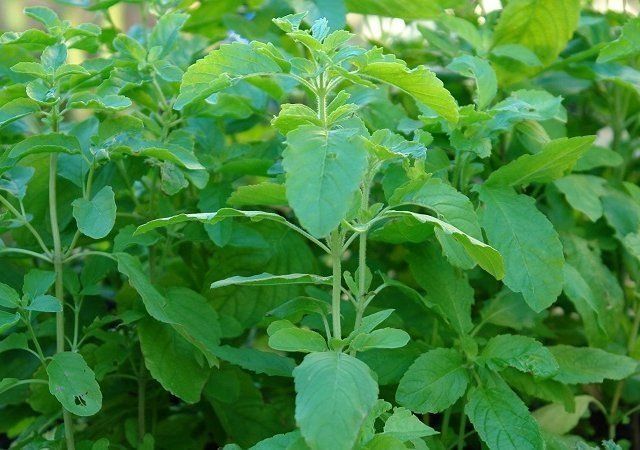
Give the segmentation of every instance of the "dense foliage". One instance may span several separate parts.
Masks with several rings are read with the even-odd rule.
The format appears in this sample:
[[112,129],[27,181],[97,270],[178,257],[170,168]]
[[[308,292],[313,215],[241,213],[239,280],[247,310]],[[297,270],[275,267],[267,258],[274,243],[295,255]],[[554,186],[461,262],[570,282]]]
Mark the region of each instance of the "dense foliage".
[[[59,0],[94,13],[94,23],[71,23],[44,6],[24,10],[37,27],[0,36],[0,447],[34,449],[318,449],[539,449],[640,448],[640,189],[639,144],[640,110],[640,20],[624,13],[597,12],[576,0],[508,0],[502,9],[488,12],[470,0],[137,0],[143,20],[129,29],[119,29],[109,12],[120,0]],[[385,16],[403,19],[407,25],[399,32]]]

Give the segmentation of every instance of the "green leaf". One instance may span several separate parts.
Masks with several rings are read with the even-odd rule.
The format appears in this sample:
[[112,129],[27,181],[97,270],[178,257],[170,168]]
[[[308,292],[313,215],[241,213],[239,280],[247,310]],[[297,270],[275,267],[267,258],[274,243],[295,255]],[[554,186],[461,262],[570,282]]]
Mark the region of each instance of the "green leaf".
[[102,408],[102,394],[94,373],[87,365],[83,357],[79,353],[64,352],[55,354],[47,366],[46,371],[49,377],[49,392],[56,397],[66,410],[78,416],[90,416],[95,414]]
[[248,44],[236,42],[222,45],[205,57],[189,67],[183,77],[179,95],[174,106],[176,110],[180,110],[190,103],[203,99],[216,92],[230,86],[233,81],[251,76],[266,75],[281,73],[282,69],[273,59],[259,51],[260,46],[257,42]]
[[110,186],[104,186],[91,200],[83,199],[77,199],[73,201],[73,215],[76,220],[79,231],[85,235],[94,239],[101,239],[108,235],[115,223],[116,215],[116,211],[115,194]]
[[194,403],[199,401],[202,390],[209,376],[209,369],[198,362],[194,354],[192,345],[182,338],[171,326],[147,319],[138,323],[137,329],[141,347],[146,366],[153,378],[157,380],[165,389],[188,403]]
[[352,335],[354,336],[360,333],[369,333],[375,329],[379,325],[387,319],[394,311],[394,309],[385,309],[369,315],[363,317],[360,327],[353,331]]
[[389,349],[394,348],[399,348],[404,346],[409,342],[410,338],[409,334],[403,330],[392,328],[383,328],[367,333],[357,335],[350,344],[350,348],[356,351],[364,351],[379,348],[385,348]]
[[331,285],[332,276],[325,277],[311,274],[298,274],[276,275],[265,273],[247,277],[241,276],[236,276],[217,281],[211,284],[211,288],[214,289],[232,285],[263,286],[272,286],[292,284],[308,284]]
[[564,276],[565,280],[564,287],[564,292],[576,308],[578,312],[582,317],[586,327],[589,328],[586,323],[589,319],[584,315],[589,315],[593,313],[600,313],[600,308],[599,303],[596,299],[593,291],[579,271],[568,262],[566,262],[564,268]]
[[471,258],[486,271],[497,279],[501,279],[504,275],[504,266],[501,254],[496,250],[490,246],[470,236],[451,225],[443,221],[431,216],[405,211],[388,210],[383,217],[393,218],[398,217],[408,217],[416,220],[421,223],[425,223],[433,225],[452,237],[463,246],[467,254]]
[[35,169],[31,167],[16,166],[2,173],[2,178],[0,178],[0,190],[5,191],[11,195],[21,200],[23,200],[27,192],[27,187],[35,172]]
[[28,16],[37,21],[41,23],[49,30],[54,30],[62,26],[63,24],[56,13],[56,12],[49,8],[42,6],[35,6],[33,7],[28,7],[24,9],[24,13]]
[[491,54],[499,58],[502,57],[509,58],[531,67],[541,66],[542,63],[536,54],[523,45],[517,44],[505,44],[496,46],[491,50]]
[[475,99],[478,109],[483,110],[488,106],[494,98],[497,92],[497,79],[494,71],[490,64],[485,60],[475,56],[468,55],[464,55],[454,59],[447,67],[447,68],[464,76],[471,77],[475,79],[477,94]]
[[594,397],[587,395],[579,395],[575,397],[575,406],[574,410],[570,412],[566,411],[564,405],[557,403],[546,405],[534,411],[532,414],[538,423],[541,429],[547,432],[560,436],[568,433],[577,426],[580,419],[584,416],[588,409],[591,402],[598,402]]
[[159,321],[166,323],[174,323],[166,311],[166,305],[167,301],[156,289],[148,278],[139,260],[133,256],[126,253],[115,253],[118,265],[118,271],[127,276],[132,287],[138,292],[149,315]]
[[3,283],[0,283],[0,306],[12,309],[18,307],[20,304],[20,295],[16,290],[9,286]]
[[588,171],[597,167],[616,167],[623,163],[623,157],[615,151],[601,146],[592,145],[576,163],[573,169],[574,172],[579,171]]
[[159,59],[165,56],[172,50],[179,37],[179,32],[189,17],[188,14],[172,12],[161,16],[155,25],[149,37],[148,46],[149,50],[157,47],[161,49],[159,53],[155,56]]
[[167,290],[166,295],[167,302],[164,308],[167,315],[172,322],[173,328],[186,340],[202,351],[212,365],[217,363],[216,357],[221,336],[221,329],[217,312],[207,301],[204,297],[192,290],[180,287],[174,287]]
[[2,378],[4,379],[0,379],[0,394],[1,394],[9,390],[18,385],[19,385],[20,380],[15,378]]
[[322,122],[318,117],[315,111],[306,105],[300,104],[282,104],[280,112],[271,122],[274,127],[276,127],[281,134],[286,135],[290,132],[304,125],[311,125],[322,126]]
[[576,347],[565,345],[558,345],[549,348],[559,365],[559,372],[554,376],[555,380],[568,384],[602,383],[605,379],[618,380],[624,379],[634,373],[638,367],[638,362],[626,356],[610,353],[598,348]]
[[501,371],[500,376],[507,381],[511,387],[530,396],[550,402],[555,402],[562,403],[564,407],[567,411],[573,411],[575,408],[574,394],[570,386],[561,383],[552,379],[536,377],[528,373],[524,373],[511,368],[508,368]]
[[11,67],[12,72],[27,74],[38,78],[47,79],[49,75],[42,64],[34,62],[20,62]]
[[605,63],[620,59],[631,57],[640,53],[640,20],[637,18],[632,18],[624,24],[621,35],[614,42],[609,42],[601,49],[597,59],[597,63]]
[[[306,450],[308,449],[299,431],[296,430],[291,432],[283,434],[279,434],[261,441],[248,449],[250,450]],[[222,450],[236,450],[235,448],[226,448],[229,446],[225,446]],[[242,450],[239,446],[237,450]]]
[[24,278],[23,291],[24,295],[32,299],[38,296],[45,294],[53,284],[55,281],[55,272],[36,269],[32,269],[26,274]]
[[[502,11],[493,35],[493,47],[509,44],[520,44],[533,51],[545,66],[553,62],[565,47],[578,25],[580,6],[579,0],[515,0],[508,3]],[[517,74],[516,79],[525,76],[525,74]]]
[[407,68],[406,63],[393,57],[379,57],[378,51],[369,52],[374,56],[364,66],[359,69],[358,73],[363,76],[389,84],[398,88],[415,98],[415,100],[427,106],[447,120],[453,123],[458,121],[458,107],[455,100],[439,79],[425,66],[419,66],[411,70]]
[[300,12],[302,13],[290,14],[283,17],[273,18],[272,20],[275,25],[279,28],[286,33],[288,33],[299,30],[300,25],[308,13],[306,12]]
[[57,80],[67,76],[76,75],[90,76],[92,74],[83,67],[79,65],[73,64],[65,64],[55,70],[54,77]]
[[9,154],[10,158],[20,159],[32,154],[47,153],[59,153],[76,154],[81,152],[80,143],[76,137],[60,133],[50,133],[50,134],[31,136],[23,140],[12,148]]
[[438,432],[421,421],[408,410],[402,407],[394,408],[393,414],[386,420],[383,430],[384,434],[394,437],[404,442],[438,434]]
[[415,412],[422,413],[434,413],[442,411],[454,404],[465,393],[469,382],[469,378],[463,357],[459,352],[453,349],[440,348],[426,352],[416,359],[406,372],[400,381],[396,395],[397,402]]
[[54,44],[44,49],[44,50],[41,56],[41,61],[43,66],[47,72],[52,73],[54,72],[64,64],[67,58],[67,49],[66,45],[62,44]]
[[165,60],[153,62],[153,67],[154,69],[162,79],[168,82],[180,82],[184,74],[183,70],[179,67]]
[[594,141],[595,136],[582,136],[584,137],[564,138],[556,139],[547,143],[540,152],[534,155],[524,155],[494,171],[486,181],[486,186],[519,186],[534,183],[546,183],[561,177],[572,168],[578,159],[590,148]]
[[225,345],[216,348],[215,355],[222,360],[231,363],[258,374],[265,374],[271,376],[291,377],[295,366],[295,361],[291,358],[285,357],[273,352],[268,352],[246,347],[238,348]]
[[278,214],[260,211],[243,211],[230,208],[222,208],[217,211],[212,213],[180,214],[166,218],[156,219],[139,226],[134,234],[137,235],[148,232],[154,229],[158,228],[190,221],[199,222],[212,225],[229,218],[245,218],[249,219],[253,222],[259,222],[263,220],[273,221],[281,223],[286,223],[286,219]]
[[376,435],[363,446],[362,445],[362,450],[406,450],[407,448],[400,439],[393,436],[384,434],[379,434],[381,435]]
[[[253,275],[262,270],[267,270],[277,274],[284,274],[297,272],[308,273],[318,272],[317,260],[304,240],[293,231],[275,224],[264,222],[251,227],[234,226],[240,248],[233,246],[227,246],[216,252],[210,262],[211,270],[204,281],[207,285],[216,280],[236,275]],[[303,295],[303,285],[283,284],[276,286],[245,286],[239,285],[223,287],[212,292],[212,303],[220,313],[231,316],[244,326],[251,327],[263,320],[265,314],[287,300]]]
[[575,209],[583,213],[593,222],[599,219],[603,213],[603,207],[601,201],[601,197],[607,193],[606,187],[606,180],[600,177],[589,175],[584,175],[572,174],[557,180],[553,183],[565,197],[568,203]]
[[500,378],[490,385],[486,383],[481,386],[475,387],[470,391],[468,402],[465,406],[465,412],[484,443],[492,450],[514,449],[523,450],[543,450],[545,446],[537,423],[530,414],[526,406],[510,388]]
[[640,233],[631,233],[624,236],[623,242],[625,249],[639,261],[640,261]]
[[368,150],[378,159],[382,161],[394,158],[398,158],[405,159],[408,155],[417,158],[424,158],[426,153],[426,148],[421,142],[415,141],[409,141],[399,134],[394,133],[387,129],[382,129],[374,132],[370,138],[365,138],[365,144]]
[[483,320],[489,323],[518,330],[528,329],[533,328],[542,314],[534,312],[527,304],[524,300],[521,294],[512,292],[507,288],[502,288],[494,297],[484,304],[480,313]]
[[489,242],[504,256],[506,271],[503,283],[513,291],[522,293],[526,302],[534,311],[539,312],[551,305],[561,293],[564,281],[563,272],[564,259],[561,244],[557,234],[552,225],[544,215],[536,208],[534,199],[523,195],[518,195],[510,189],[500,189],[482,188],[480,192],[480,198],[484,204],[480,214],[480,221],[486,231]]
[[[483,41],[483,37],[476,25],[466,19],[445,13],[439,16],[437,20],[438,24],[442,24],[447,29],[454,34],[460,39],[467,41],[477,52],[484,53],[486,45]],[[466,55],[461,58],[466,58]]]
[[137,246],[148,247],[158,242],[162,238],[157,232],[150,232],[144,235],[139,235],[133,236],[136,229],[134,225],[128,225],[119,229],[117,234],[114,238],[113,252],[116,253],[122,252],[128,248]]
[[286,172],[286,190],[287,198],[301,224],[315,237],[324,237],[334,230],[346,216],[353,197],[357,191],[367,166],[367,153],[358,135],[359,129],[345,129],[327,130],[314,126],[301,126],[287,135],[287,146],[283,154],[283,166]]
[[603,209],[604,216],[608,223],[615,231],[616,238],[622,241],[627,234],[637,232],[640,228],[640,203],[634,199],[629,195],[617,190],[610,190],[606,196],[602,197]]
[[168,143],[163,144],[154,142],[138,151],[135,151],[131,154],[156,158],[165,161],[169,161],[186,169],[193,170],[201,170],[205,167],[200,163],[191,150],[188,150],[178,145],[172,145]]
[[614,336],[619,331],[620,323],[620,317],[624,308],[624,294],[617,278],[603,262],[600,249],[588,241],[574,235],[565,235],[562,242],[568,265],[564,273],[565,278],[564,289],[566,295],[575,306],[582,320],[585,334],[590,345],[598,347],[607,345],[610,340],[610,336]]
[[529,372],[537,376],[544,377],[549,377],[555,374],[558,370],[558,365],[550,351],[535,339],[525,336],[520,336],[505,334],[494,337],[490,339],[481,353],[481,357],[491,369],[500,370],[508,366],[512,367],[523,372]]
[[70,106],[77,109],[91,109],[100,110],[121,111],[131,106],[132,104],[131,100],[125,96],[112,94],[108,95],[100,95],[89,92],[81,92],[70,96],[69,103]]
[[355,358],[343,353],[331,352],[310,353],[294,371],[296,394],[295,419],[307,444],[314,449],[351,450],[356,443],[360,429],[368,415],[376,403],[378,395],[378,387],[368,366]]
[[[482,231],[473,205],[467,197],[448,184],[436,178],[430,178],[425,180],[421,179],[411,181],[397,188],[389,200],[389,204],[393,206],[404,204],[418,205],[429,209],[436,213],[438,217],[474,238],[482,241]],[[466,269],[470,269],[475,266],[475,262],[467,256],[463,245],[457,242],[455,238],[437,229],[436,236],[442,246],[446,256],[453,265]]]
[[227,200],[227,204],[234,206],[260,205],[263,206],[278,206],[287,205],[285,185],[269,182],[265,182],[253,185],[242,186],[235,190]]
[[346,0],[346,4],[349,12],[399,18],[407,20],[430,19],[434,18],[444,11],[440,1],[430,0],[416,0],[411,2],[407,2],[403,0]]
[[296,297],[282,304],[273,310],[269,312],[269,314],[282,319],[294,317],[300,317],[305,314],[314,313],[327,316],[330,312],[330,305],[326,302],[310,297]]
[[27,310],[41,312],[58,312],[62,311],[62,304],[57,298],[50,295],[37,295],[25,309]]
[[139,63],[143,63],[146,60],[147,52],[140,42],[135,39],[124,34],[119,34],[113,41],[113,47],[120,53],[120,57],[124,60],[128,59]]
[[314,331],[296,327],[286,327],[277,330],[269,336],[269,346],[275,350],[291,352],[306,352],[304,353],[321,352],[327,350],[326,342],[322,335]]
[[466,274],[462,271],[453,267],[437,252],[433,246],[425,246],[410,253],[407,258],[411,272],[419,285],[425,289],[427,293],[428,306],[432,307],[443,319],[461,335],[468,333],[472,329],[471,310],[474,300],[474,290],[470,285]]
[[0,334],[17,324],[20,320],[20,314],[16,312],[17,313],[11,313],[0,310]]

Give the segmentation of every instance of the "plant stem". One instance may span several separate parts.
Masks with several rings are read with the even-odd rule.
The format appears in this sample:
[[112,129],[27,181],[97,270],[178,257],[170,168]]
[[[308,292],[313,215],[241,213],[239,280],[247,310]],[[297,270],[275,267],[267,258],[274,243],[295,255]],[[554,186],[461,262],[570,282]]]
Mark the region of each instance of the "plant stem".
[[461,413],[459,428],[457,446],[457,450],[463,450],[464,448],[465,435],[466,425],[466,416],[464,412],[463,410]]
[[26,227],[31,233],[34,237],[42,249],[45,255],[49,255],[50,251],[44,243],[40,235],[27,220],[25,216],[22,214],[7,200],[4,197],[0,196],[0,202],[17,218],[21,219],[24,223]]
[[332,315],[333,337],[337,339],[341,339],[341,315],[340,311],[341,307],[341,285],[342,271],[341,267],[342,247],[342,239],[339,230],[334,230],[330,236],[330,246],[331,252],[333,273],[332,288]]
[[325,83],[324,74],[321,74],[318,79],[318,86],[316,90],[317,102],[317,112],[319,118],[323,123],[326,128],[327,123],[327,92],[325,87]]
[[0,253],[14,253],[26,255],[36,258],[40,259],[47,262],[51,262],[51,259],[47,256],[43,254],[31,251],[24,249],[7,247],[0,249]]
[[[367,251],[367,231],[363,231],[359,235],[358,272],[358,292],[355,323],[353,329],[357,329],[360,327],[364,313],[366,297],[366,281],[367,267],[366,263]],[[364,219],[369,207],[369,198],[370,182],[366,179],[363,184],[362,193],[361,213],[362,215],[361,219]]]
[[[620,380],[616,385],[609,413],[609,430],[608,434],[610,440],[615,440],[616,430],[618,422],[617,415],[625,383],[625,380]],[[640,301],[635,297],[634,319],[628,341],[627,345],[627,349],[629,353],[634,349],[640,328]]]
[[[58,153],[52,153],[50,157],[49,172],[49,211],[53,243],[54,245],[52,258],[56,277],[55,282],[55,295],[61,303],[62,307],[62,311],[56,313],[56,353],[65,352],[64,302],[63,269],[63,256],[57,212],[57,175]],[[66,445],[68,450],[75,450],[75,445],[73,425],[73,420],[70,412],[63,408],[63,415]],[[51,127],[53,132],[58,132],[59,117],[58,114],[58,106],[55,105],[51,114]]]
[[41,347],[31,323],[30,317],[24,317],[23,315],[23,320],[33,341],[36,348],[37,353],[42,364],[46,367],[46,357],[45,357]]
[[618,422],[616,418],[621,397],[622,392],[624,387],[624,380],[622,380],[617,382],[615,389],[609,414],[609,425],[608,436],[610,440],[614,440],[616,433],[616,428]]
[[73,339],[71,347],[72,347],[72,351],[77,351],[79,347],[79,323],[80,317],[79,317],[84,297],[81,297],[80,300],[76,301],[74,307],[74,320]]
[[138,377],[138,441],[140,444],[143,440],[146,433],[146,369],[145,365],[144,356],[141,356],[141,362],[140,369]]
[[443,415],[441,430],[442,428],[442,442],[446,442],[447,440],[447,436],[449,427],[449,423],[452,411],[452,407],[446,409]]

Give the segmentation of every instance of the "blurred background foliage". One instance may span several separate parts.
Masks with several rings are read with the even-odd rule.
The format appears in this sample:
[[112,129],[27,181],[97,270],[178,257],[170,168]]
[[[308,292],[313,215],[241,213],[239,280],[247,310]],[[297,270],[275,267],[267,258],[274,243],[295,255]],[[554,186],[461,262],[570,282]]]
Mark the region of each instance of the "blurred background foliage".
[[[37,5],[50,7],[55,10],[58,14],[74,23],[88,22],[101,23],[112,20],[118,29],[128,29],[148,13],[140,8],[142,4],[137,0],[129,0],[125,2],[116,4],[108,9],[108,17],[101,10],[89,11],[76,7],[82,4],[84,0],[0,0],[0,30],[20,30],[36,26],[36,22],[21,13],[25,7]],[[354,30],[363,31],[374,39],[385,33],[402,34],[410,34],[415,29],[415,25],[407,28],[405,22],[400,19],[376,18],[379,22],[374,24],[361,21],[362,17],[357,14],[348,14],[347,21]],[[206,4],[206,9],[211,15],[222,14],[233,4],[245,3],[252,9],[258,7],[265,0],[204,0],[200,1],[186,0],[194,8],[203,8]],[[610,10],[620,12],[629,12],[636,15],[640,9],[640,0],[588,0],[583,2],[585,6],[589,5],[600,11]],[[477,3],[487,12],[501,8],[509,1],[505,0],[484,0],[479,2],[473,0],[469,3]],[[305,9],[312,0],[286,0],[296,9]],[[327,5],[327,9],[331,9],[332,0],[319,0],[314,3]]]

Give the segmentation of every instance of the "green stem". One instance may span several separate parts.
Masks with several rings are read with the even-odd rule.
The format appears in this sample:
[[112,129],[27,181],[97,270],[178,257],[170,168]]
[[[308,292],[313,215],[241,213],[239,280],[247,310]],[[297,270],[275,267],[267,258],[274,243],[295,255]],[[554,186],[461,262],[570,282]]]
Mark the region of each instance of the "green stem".
[[[616,433],[616,428],[618,421],[617,415],[625,383],[625,380],[620,380],[616,385],[609,413],[609,439],[614,441]],[[628,341],[627,345],[627,349],[629,353],[634,349],[640,328],[640,302],[638,298],[635,298],[634,319]]]
[[44,243],[40,235],[27,220],[25,216],[22,214],[7,200],[4,197],[0,196],[0,202],[17,218],[22,220],[26,227],[31,233],[34,237],[42,249],[45,255],[50,255],[50,251]]
[[318,84],[317,88],[315,92],[317,97],[317,112],[319,118],[323,123],[326,128],[327,120],[327,94],[324,77],[324,74],[321,74],[318,79]]
[[609,426],[608,435],[610,440],[614,440],[616,433],[616,428],[618,423],[617,416],[618,409],[620,402],[621,397],[624,386],[624,380],[620,380],[616,385],[609,414]]
[[[358,272],[358,290],[356,314],[354,329],[358,329],[361,325],[365,307],[366,297],[366,281],[367,267],[366,263],[367,251],[367,231],[363,231],[359,235]],[[362,188],[361,219],[366,219],[365,215],[368,211],[369,206],[370,184],[369,180],[365,180]]]
[[[57,210],[57,175],[58,153],[52,153],[50,157],[49,172],[49,210],[52,236],[54,247],[52,256],[56,278],[55,279],[55,295],[61,303],[62,307],[62,311],[56,313],[56,353],[65,352],[64,302],[63,269],[63,256]],[[63,418],[64,424],[66,445],[68,450],[75,450],[75,443],[72,417],[69,411],[63,408]],[[52,110],[51,119],[51,127],[53,132],[58,132],[59,117],[58,114],[58,107],[56,104]]]
[[141,359],[140,371],[138,377],[138,441],[140,444],[143,440],[146,433],[146,369],[145,365],[144,356],[142,356]]
[[112,254],[104,252],[87,250],[88,251],[83,251],[79,253],[74,254],[67,257],[62,262],[67,263],[76,259],[89,256],[100,256],[108,258],[117,261],[117,257]]
[[336,339],[341,339],[341,285],[342,271],[341,267],[342,247],[342,238],[339,231],[337,230],[332,232],[330,238],[330,246],[333,272],[332,289],[332,314],[333,336]]
[[73,333],[72,350],[77,351],[79,347],[79,317],[83,301],[83,297],[81,297],[79,301],[76,302],[74,309],[74,328]]
[[[50,157],[49,184],[49,204],[51,228],[54,246],[53,253],[53,262],[56,275],[55,288],[55,295],[64,306],[62,275],[62,249],[57,214],[57,190],[56,179],[58,158],[56,153],[52,153]],[[64,312],[62,311],[57,313],[56,322],[57,326],[56,343],[57,352],[64,352]]]
[[447,442],[447,438],[449,426],[450,419],[452,411],[452,407],[446,409],[443,416],[441,430],[442,428],[442,442]]
[[624,416],[629,416],[639,411],[640,411],[640,405],[638,405],[629,410],[624,413]]
[[463,450],[464,448],[465,435],[466,425],[466,416],[464,412],[462,410],[461,414],[458,434],[457,449],[458,450]]
[[16,248],[11,248],[8,247],[0,249],[0,253],[15,253],[27,255],[36,258],[43,260],[47,262],[51,262],[51,259],[47,256],[43,254],[24,249]]
[[29,317],[23,317],[23,321],[27,328],[32,340],[34,343],[39,358],[44,367],[46,368],[46,358],[41,347],[34,330]]

